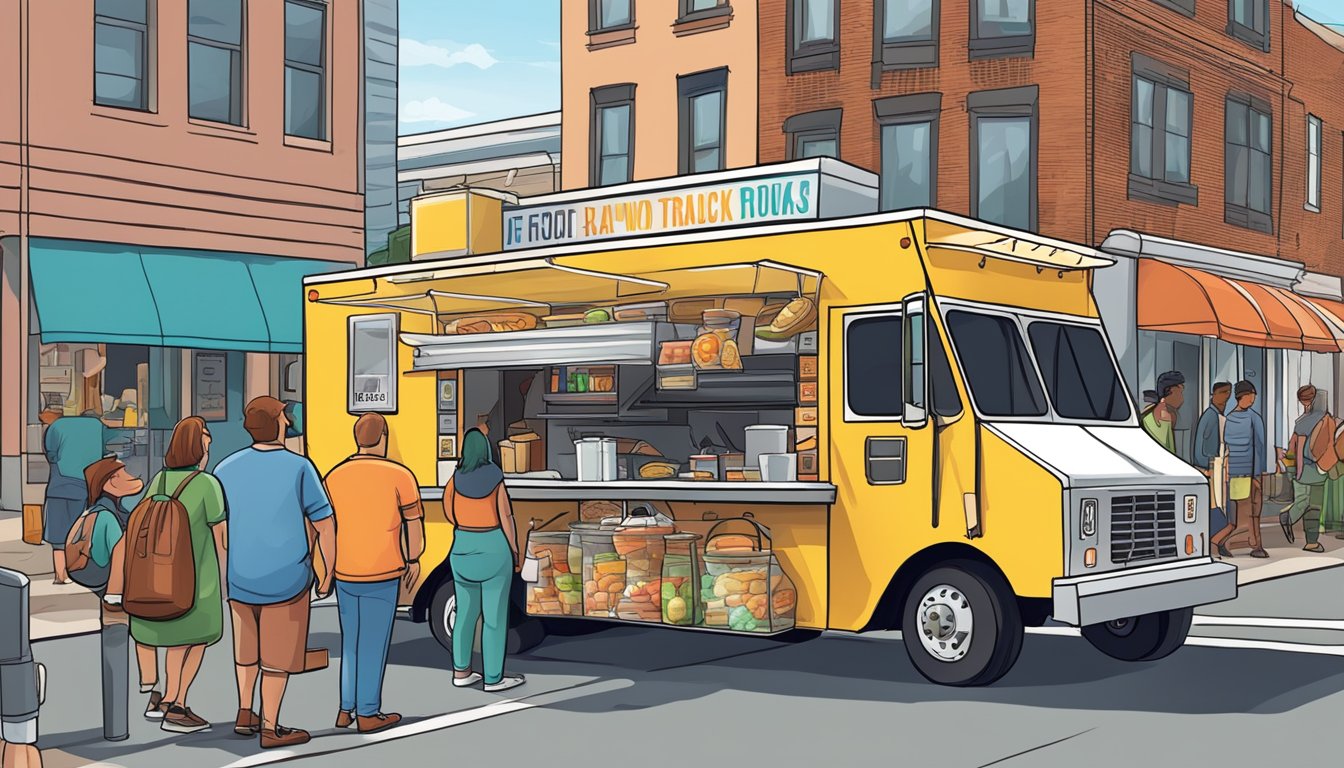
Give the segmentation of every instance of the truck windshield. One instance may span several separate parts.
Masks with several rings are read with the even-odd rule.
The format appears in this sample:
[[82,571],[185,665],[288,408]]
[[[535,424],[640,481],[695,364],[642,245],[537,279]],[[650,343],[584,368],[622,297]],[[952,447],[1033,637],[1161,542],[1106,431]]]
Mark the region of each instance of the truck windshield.
[[1126,421],[1130,414],[1128,400],[1101,333],[1093,327],[1053,322],[1037,321],[1029,326],[1028,335],[1055,411],[1064,418],[1085,420]]
[[947,324],[975,404],[985,416],[1014,417],[1044,416],[1047,412],[1045,398],[1015,321],[1009,317],[953,310],[947,314]]

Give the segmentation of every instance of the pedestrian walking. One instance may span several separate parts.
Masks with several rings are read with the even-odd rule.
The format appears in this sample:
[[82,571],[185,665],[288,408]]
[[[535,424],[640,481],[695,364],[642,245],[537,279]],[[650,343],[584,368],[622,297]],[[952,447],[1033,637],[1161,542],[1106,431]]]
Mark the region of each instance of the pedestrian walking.
[[72,525],[85,509],[89,493],[84,476],[84,469],[103,457],[108,439],[108,430],[101,420],[91,415],[63,416],[59,409],[48,409],[50,422],[43,440],[44,451],[49,467],[49,476],[44,499],[44,540],[52,549],[54,584],[69,584],[70,580],[66,565],[64,546]]
[[1235,522],[1231,522],[1211,540],[1221,557],[1230,558],[1231,540],[1244,534],[1248,537],[1252,558],[1268,558],[1268,553],[1263,550],[1260,527],[1262,495],[1261,477],[1266,473],[1266,449],[1264,424],[1259,415],[1251,409],[1257,394],[1254,383],[1243,379],[1235,385],[1236,408],[1227,416],[1224,438],[1227,446],[1229,471],[1229,498],[1235,505]]
[[[525,683],[523,675],[504,675],[510,591],[515,573],[521,569],[522,562],[513,515],[500,467],[492,461],[488,439],[480,429],[472,428],[464,435],[460,463],[444,490],[445,514],[455,530],[449,559],[454,578],[456,612],[452,640],[455,687],[468,687],[484,680],[484,691],[501,692]],[[471,671],[472,652],[478,623],[482,625],[481,648],[484,675]]]
[[1185,378],[1179,371],[1168,371],[1158,377],[1155,390],[1146,393],[1147,399],[1153,401],[1151,406],[1144,411],[1140,421],[1146,432],[1170,453],[1176,454],[1174,426],[1179,408],[1183,405]]
[[1329,419],[1325,409],[1325,399],[1314,386],[1309,384],[1299,388],[1297,396],[1304,413],[1296,420],[1290,442],[1290,450],[1296,459],[1292,481],[1294,499],[1291,507],[1280,514],[1279,523],[1289,543],[1295,543],[1294,526],[1302,521],[1305,540],[1304,552],[1323,553],[1325,548],[1319,543],[1321,514],[1323,505],[1326,475],[1320,468],[1312,450],[1313,437],[1322,437],[1317,434],[1318,426],[1324,425],[1328,431],[1325,440],[1333,450],[1333,420]]
[[401,584],[412,586],[420,576],[419,559],[424,550],[423,509],[415,476],[408,468],[387,458],[389,437],[387,421],[380,414],[366,413],[355,422],[354,435],[357,452],[327,474],[324,483],[335,512],[337,538],[335,570],[335,587],[341,631],[340,707],[335,727],[354,728],[363,733],[376,732],[399,723],[402,715],[381,711],[381,692]]
[[[192,733],[208,730],[211,724],[194,713],[187,704],[188,693],[200,669],[206,648],[221,640],[223,625],[220,562],[227,561],[228,536],[226,523],[227,509],[224,492],[218,479],[204,470],[208,463],[212,437],[203,418],[193,416],[182,419],[173,431],[164,460],[164,468],[147,485],[152,500],[175,497],[186,511],[190,531],[191,552],[173,551],[172,557],[191,557],[195,576],[194,595],[190,609],[176,618],[160,620],[131,616],[129,633],[138,644],[165,649],[165,688],[162,698],[162,730],[177,733]],[[127,583],[125,599],[130,603],[133,585]],[[139,535],[132,525],[131,536]],[[147,710],[146,717],[154,718],[154,714]]]
[[1232,384],[1224,381],[1215,383],[1211,389],[1210,404],[1201,415],[1196,427],[1193,451],[1193,464],[1209,479],[1210,499],[1209,532],[1210,536],[1222,530],[1228,523],[1225,509],[1226,481],[1226,451],[1223,437],[1226,407],[1232,395]]
[[[87,565],[69,572],[73,580],[88,588],[103,601],[103,610],[113,614],[121,614],[125,534],[131,512],[125,508],[124,499],[140,494],[144,487],[143,481],[131,474],[119,459],[108,457],[88,465],[84,474],[89,492],[87,537],[80,554],[87,558]],[[158,690],[158,666],[157,649],[152,646],[135,643],[141,695],[149,696],[144,715],[148,720],[163,719],[163,695]],[[122,666],[120,676],[124,678],[125,648],[128,626],[123,615],[116,615],[117,622],[105,625],[103,631],[111,662]],[[72,530],[72,538],[86,526],[82,515]],[[118,693],[113,707],[125,708],[124,693]],[[124,687],[124,679],[119,684],[105,681],[105,691]],[[119,670],[109,669],[114,675]]]
[[[279,725],[281,704],[289,676],[304,671],[314,573],[307,524],[312,523],[323,560],[329,566],[318,589],[319,598],[330,594],[337,555],[336,534],[332,508],[315,466],[305,457],[287,450],[284,443],[288,423],[283,402],[271,397],[256,397],[245,406],[244,425],[254,443],[228,457],[215,470],[230,501],[230,555],[227,571],[228,594],[233,626],[239,705],[234,731],[240,735],[259,735],[261,748],[291,747],[310,741],[309,732]],[[261,716],[252,709],[259,676]]]

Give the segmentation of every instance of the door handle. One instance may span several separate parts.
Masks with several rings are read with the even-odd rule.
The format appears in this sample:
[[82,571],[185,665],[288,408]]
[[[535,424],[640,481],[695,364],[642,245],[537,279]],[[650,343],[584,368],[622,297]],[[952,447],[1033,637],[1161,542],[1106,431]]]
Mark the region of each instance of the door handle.
[[906,479],[907,441],[906,437],[868,437],[865,441],[865,470],[867,482],[871,485],[892,485],[903,484]]

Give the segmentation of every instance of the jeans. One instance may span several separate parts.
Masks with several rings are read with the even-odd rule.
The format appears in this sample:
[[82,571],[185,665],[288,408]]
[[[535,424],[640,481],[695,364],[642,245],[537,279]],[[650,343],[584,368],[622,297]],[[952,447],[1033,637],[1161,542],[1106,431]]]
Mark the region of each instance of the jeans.
[[399,593],[399,578],[377,582],[357,582],[335,581],[339,618],[342,636],[340,685],[341,711],[354,711],[359,716],[370,717],[381,712],[381,692]]
[[1294,500],[1289,511],[1290,526],[1302,520],[1307,545],[1315,544],[1319,540],[1321,515],[1324,498],[1324,484],[1306,484],[1293,480]]
[[455,531],[449,562],[453,571],[457,604],[452,640],[453,662],[455,670],[464,671],[470,668],[477,623],[483,621],[481,648],[485,684],[496,684],[502,679],[507,640],[509,599],[514,571],[514,556],[502,530],[497,529],[487,532]]

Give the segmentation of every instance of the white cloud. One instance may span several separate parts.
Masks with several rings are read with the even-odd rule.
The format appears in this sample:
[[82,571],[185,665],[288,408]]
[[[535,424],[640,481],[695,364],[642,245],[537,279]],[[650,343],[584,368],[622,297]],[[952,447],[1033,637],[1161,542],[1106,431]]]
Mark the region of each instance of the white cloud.
[[452,122],[475,116],[475,113],[465,110],[442,101],[437,97],[430,97],[426,99],[406,102],[400,105],[398,116],[400,122],[405,123],[428,122]]
[[399,42],[399,65],[404,67],[435,66],[445,68],[451,68],[458,65],[468,64],[484,71],[499,62],[480,43],[473,43],[463,46],[452,44],[445,46],[428,44],[407,38],[402,38]]

